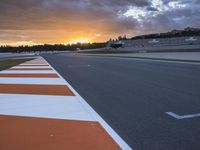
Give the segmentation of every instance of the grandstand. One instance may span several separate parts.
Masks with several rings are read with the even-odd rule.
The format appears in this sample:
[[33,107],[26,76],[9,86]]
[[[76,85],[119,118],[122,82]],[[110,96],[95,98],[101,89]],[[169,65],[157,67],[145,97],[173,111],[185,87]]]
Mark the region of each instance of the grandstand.
[[130,40],[126,40],[120,41],[123,43],[123,47],[153,47],[168,46],[172,46],[189,45],[200,45],[200,36],[195,36],[193,37],[181,37],[169,38],[165,38],[149,39],[144,39]]
[[[120,50],[124,50],[141,51],[151,51],[173,50],[200,50],[200,36],[192,36],[190,37],[179,37],[165,38],[139,39],[131,39],[116,41],[111,44],[113,45],[119,45],[120,42],[122,46],[118,46],[119,51]],[[112,47],[115,48],[114,46]]]

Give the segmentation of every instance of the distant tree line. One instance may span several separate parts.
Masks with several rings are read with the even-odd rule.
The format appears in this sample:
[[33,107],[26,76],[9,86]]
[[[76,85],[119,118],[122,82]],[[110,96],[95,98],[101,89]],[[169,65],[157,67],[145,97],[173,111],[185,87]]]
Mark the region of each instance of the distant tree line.
[[107,43],[90,43],[84,44],[79,43],[75,44],[69,45],[60,44],[50,45],[46,44],[42,45],[28,46],[20,46],[16,47],[10,46],[1,46],[0,48],[0,52],[19,52],[17,53],[24,52],[31,52],[48,51],[74,51],[78,48],[82,49],[80,50],[90,49],[94,49],[106,47]]
[[163,33],[152,34],[144,35],[136,36],[131,38],[131,40],[140,39],[150,39],[155,38],[153,39],[160,38],[167,38],[180,37],[195,36],[200,36],[200,29],[198,28],[193,28],[187,27],[189,28],[185,28],[184,30],[173,30],[169,32]]

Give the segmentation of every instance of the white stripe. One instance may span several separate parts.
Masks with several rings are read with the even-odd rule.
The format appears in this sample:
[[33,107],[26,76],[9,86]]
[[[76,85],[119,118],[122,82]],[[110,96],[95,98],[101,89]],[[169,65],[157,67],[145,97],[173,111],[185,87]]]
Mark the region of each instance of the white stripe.
[[21,64],[19,65],[28,66],[35,66],[48,65],[46,63],[44,64],[36,64],[32,63],[34,64]]
[[76,96],[77,99],[80,103],[91,116],[93,116],[94,120],[98,121],[101,125],[107,132],[115,141],[120,147],[121,149],[126,150],[132,150],[132,148],[117,134],[103,119],[87,102],[75,91],[69,83],[65,80],[64,79],[46,60],[47,64],[49,64],[52,68],[53,69],[54,69],[56,73],[57,72],[57,73],[63,80],[66,84]]
[[48,118],[63,119],[90,121],[94,121],[94,120],[84,109],[76,98],[72,96],[45,96],[35,95],[9,94],[0,94],[0,114],[5,115],[27,116],[32,117]]
[[53,70],[7,70],[5,71],[1,71],[0,74],[44,74],[55,73],[55,71]]
[[45,63],[23,63],[25,64],[20,64],[23,65],[48,65]]
[[59,78],[0,78],[0,84],[31,84],[46,85],[65,85],[65,81],[64,83],[63,80]]
[[21,68],[19,69],[31,68],[31,69],[34,68],[52,68],[48,66],[16,66],[11,68]]
[[166,112],[166,114],[170,115],[170,116],[179,120],[184,119],[188,119],[193,118],[200,117],[200,113],[194,114],[182,115],[178,115],[172,112]]
[[172,117],[177,119],[181,119],[182,118],[178,115],[172,112],[166,112],[166,114],[170,115]]

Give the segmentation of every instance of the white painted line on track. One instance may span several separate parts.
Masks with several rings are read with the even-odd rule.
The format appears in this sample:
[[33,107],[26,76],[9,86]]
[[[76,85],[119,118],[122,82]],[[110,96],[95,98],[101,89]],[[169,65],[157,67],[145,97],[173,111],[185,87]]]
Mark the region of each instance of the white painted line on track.
[[76,97],[72,96],[57,96],[37,95],[33,95],[13,94],[0,94],[0,114],[5,115],[23,116],[34,117],[44,118],[61,119],[77,120],[86,121],[94,121],[94,120],[84,109],[80,104],[78,100],[76,100]]
[[20,66],[44,66],[48,64],[33,64],[35,63],[31,64],[23,64],[25,63],[18,65]]
[[200,117],[200,113],[194,114],[180,115],[177,114],[172,112],[166,112],[166,114],[167,114],[174,118],[178,120],[186,119],[197,118],[195,117]]
[[52,68],[49,66],[16,66],[11,68],[21,68],[19,69],[28,68],[32,68],[30,69],[35,68]]
[[65,85],[65,81],[64,83],[63,80],[59,78],[0,78],[0,84],[30,84],[34,85],[32,84],[45,85]]
[[132,150],[132,149],[118,134],[110,127],[108,123],[106,123],[102,117],[85,101],[75,90],[55,69],[44,59],[48,65],[52,67],[52,68],[59,76],[65,83],[76,96],[76,98],[77,98],[79,102],[92,117],[96,121],[98,121],[101,125],[114,140],[120,147],[121,149],[126,150]]
[[6,71],[1,71],[0,74],[48,74],[55,73],[55,71],[53,70],[4,70]]

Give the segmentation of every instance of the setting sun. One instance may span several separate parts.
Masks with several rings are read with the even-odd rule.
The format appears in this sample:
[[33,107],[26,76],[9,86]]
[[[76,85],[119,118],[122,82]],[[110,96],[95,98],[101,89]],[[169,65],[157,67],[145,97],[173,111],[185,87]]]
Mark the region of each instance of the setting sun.
[[66,43],[67,44],[74,44],[81,43],[81,44],[85,43],[89,43],[93,42],[89,39],[74,39],[76,40],[72,40]]

